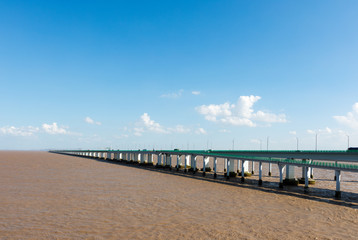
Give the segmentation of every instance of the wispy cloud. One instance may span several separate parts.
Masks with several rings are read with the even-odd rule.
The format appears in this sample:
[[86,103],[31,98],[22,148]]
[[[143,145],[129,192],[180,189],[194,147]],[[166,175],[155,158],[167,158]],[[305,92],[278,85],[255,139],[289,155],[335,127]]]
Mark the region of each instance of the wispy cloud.
[[35,133],[39,132],[40,128],[31,126],[21,127],[10,126],[0,127],[0,133],[5,134],[3,135],[21,136],[31,136]]
[[199,128],[194,132],[197,134],[206,134],[207,133],[205,129],[201,128]]
[[285,114],[276,114],[259,110],[255,112],[253,108],[254,103],[262,98],[259,96],[252,96],[240,96],[236,104],[232,104],[228,102],[222,104],[218,104],[204,105],[196,107],[197,112],[205,116],[205,119],[209,121],[218,122],[239,126],[246,126],[253,127],[257,126],[257,122],[272,123],[283,123],[287,122]]
[[181,97],[184,91],[185,90],[181,89],[176,92],[164,94],[163,94],[159,97],[166,98],[171,98],[173,99]]
[[323,134],[321,133],[326,134],[330,134],[332,133],[332,129],[331,129],[328,127],[327,127],[323,129],[313,130],[309,129],[308,128],[307,133],[312,134]]
[[101,122],[97,122],[92,119],[93,118],[87,117],[85,118],[85,122],[86,122],[90,124],[101,125]]
[[352,111],[347,113],[346,116],[333,116],[334,119],[340,123],[353,129],[358,129],[358,102],[356,103],[354,103],[352,107]]
[[200,95],[202,93],[199,91],[192,91],[192,94],[195,95]]
[[224,133],[229,133],[232,132],[226,129],[220,129],[219,132]]

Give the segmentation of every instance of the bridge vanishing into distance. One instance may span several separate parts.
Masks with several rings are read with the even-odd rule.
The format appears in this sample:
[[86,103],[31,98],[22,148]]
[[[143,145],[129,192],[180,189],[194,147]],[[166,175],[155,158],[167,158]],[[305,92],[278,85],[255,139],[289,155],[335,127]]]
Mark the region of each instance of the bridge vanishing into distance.
[[[224,161],[225,170],[224,171],[225,177],[228,179],[237,175],[241,176],[241,181],[244,182],[246,177],[250,176],[255,173],[254,163],[258,163],[259,179],[258,184],[262,186],[262,180],[263,172],[262,168],[263,164],[268,164],[268,175],[271,176],[272,164],[277,164],[279,171],[279,186],[281,189],[285,185],[296,185],[300,182],[304,184],[305,191],[309,186],[309,184],[314,184],[313,175],[313,169],[325,169],[334,171],[335,175],[336,186],[335,197],[341,198],[341,172],[358,172],[358,149],[352,148],[345,151],[255,151],[243,150],[239,151],[219,150],[181,150],[177,149],[171,150],[75,150],[52,150],[49,152],[69,155],[80,156],[110,160],[124,161],[132,163],[138,163],[142,165],[146,165],[178,170],[182,168],[185,172],[191,172],[195,173],[200,170],[205,177],[207,171],[208,172],[213,170],[215,179],[217,177],[218,169],[218,160]],[[295,167],[302,168],[302,176],[299,180],[295,178]],[[202,169],[198,164],[198,158],[202,158]],[[249,163],[251,163],[251,172],[249,169]],[[284,180],[284,170],[287,172]],[[237,169],[234,168],[236,162]],[[213,169],[209,168],[213,165]]]

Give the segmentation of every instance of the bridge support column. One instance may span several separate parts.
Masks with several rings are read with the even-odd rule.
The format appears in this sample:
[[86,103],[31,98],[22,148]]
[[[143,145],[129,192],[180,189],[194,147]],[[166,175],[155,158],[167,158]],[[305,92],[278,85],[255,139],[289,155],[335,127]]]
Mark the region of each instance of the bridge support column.
[[144,164],[146,159],[147,156],[148,158],[148,155],[143,153],[142,155],[141,153],[141,156],[140,163]]
[[286,165],[286,177],[284,181],[282,182],[286,185],[293,185],[297,186],[298,185],[298,181],[295,177],[295,166],[291,165],[287,164],[289,165]]
[[171,160],[172,162],[172,156],[170,154],[166,154],[166,162],[165,166],[169,168],[170,171],[172,169],[172,165]]
[[230,177],[230,167],[231,163],[229,162],[232,162],[228,159],[226,159],[226,168],[227,170],[226,175],[227,181]]
[[249,161],[241,160],[240,159],[241,163],[241,170],[240,175],[245,177],[246,176],[251,176],[251,173],[249,171]]
[[214,164],[213,162],[214,166],[214,178],[218,177],[217,176],[217,157],[214,157]]
[[229,177],[232,177],[230,176],[235,177],[237,174],[237,170],[236,172],[234,166],[235,166],[234,162],[235,164],[235,159],[229,159],[228,162],[229,162],[228,171]]
[[112,153],[111,152],[107,152],[107,157],[106,155],[107,159],[107,160],[111,160],[111,157]]
[[272,165],[273,164],[269,163],[269,169],[268,176],[272,176]]
[[162,165],[162,158],[163,154],[159,153],[157,156],[157,164],[155,165],[160,166]]
[[[302,169],[302,177],[303,178],[299,179],[299,183],[303,184],[303,182],[306,186],[306,179],[307,177],[308,184],[315,184],[315,180],[313,180],[310,176],[311,171],[311,167],[305,166],[303,166]],[[311,161],[312,160],[303,159],[303,162],[310,163]]]
[[262,163],[260,160],[259,165],[259,180],[258,184],[261,185],[262,185]]
[[185,155],[185,158],[184,163],[185,161],[184,166],[184,171],[186,174],[188,166],[189,165],[190,167],[189,163],[190,165],[190,155]]
[[[249,164],[248,163],[250,162],[243,160],[241,160],[241,182],[245,182],[245,170],[249,170],[247,168]],[[247,165],[247,167],[244,166]]]
[[195,156],[191,158],[194,160],[193,163],[193,173],[195,174],[197,171],[197,157],[199,156]]
[[310,178],[313,179],[313,167],[310,167]]
[[194,155],[192,155],[190,156],[191,162],[190,166],[191,165],[190,171],[194,172],[195,174],[196,170],[196,156]]
[[237,169],[236,173],[239,175],[241,173],[240,169],[241,171],[241,160],[237,160]]
[[149,165],[153,165],[153,154],[148,154],[148,163]]
[[208,156],[203,156],[203,176],[207,175],[206,174],[206,171],[210,170],[209,169],[209,165],[210,157]]
[[335,197],[337,198],[341,198],[341,190],[340,186],[341,180],[341,171],[339,170],[335,170],[336,182],[336,188]]
[[251,172],[253,176],[255,170],[254,167],[255,169],[254,162],[254,161],[252,161],[252,171]]
[[179,171],[180,167],[180,156],[178,153],[177,157],[176,170]]
[[282,165],[278,165],[279,169],[279,178],[280,176],[279,188],[283,188],[283,175],[284,167],[286,166]]
[[305,190],[307,191],[309,183],[309,167],[305,166],[306,167],[303,167],[305,174]]

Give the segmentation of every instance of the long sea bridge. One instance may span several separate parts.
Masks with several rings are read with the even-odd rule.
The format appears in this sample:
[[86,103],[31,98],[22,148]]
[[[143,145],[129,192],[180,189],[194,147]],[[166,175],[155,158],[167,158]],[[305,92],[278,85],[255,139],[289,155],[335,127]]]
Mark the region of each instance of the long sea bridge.
[[[225,168],[224,173],[226,178],[229,179],[239,174],[243,183],[247,177],[255,172],[254,163],[258,163],[259,179],[258,184],[262,186],[263,168],[263,164],[268,164],[268,175],[271,176],[272,165],[277,164],[279,171],[279,187],[282,188],[285,184],[290,185],[297,185],[299,181],[304,183],[304,188],[308,190],[309,184],[314,184],[313,175],[313,169],[325,169],[333,171],[336,184],[335,197],[341,198],[341,172],[358,172],[358,149],[353,148],[346,151],[253,151],[245,150],[239,151],[217,150],[181,150],[177,149],[171,150],[73,150],[54,150],[49,152],[69,155],[80,156],[110,160],[124,161],[144,165],[156,166],[161,168],[176,169],[178,172],[182,167],[185,173],[188,172],[196,173],[200,170],[204,177],[208,171],[213,171],[216,179],[218,171],[218,160],[224,161]],[[302,168],[302,177],[298,181],[295,177],[295,167]],[[198,166],[198,159],[202,157],[202,166]],[[234,168],[236,162],[237,169]],[[284,179],[284,169],[286,174]],[[175,166],[173,166],[173,157]],[[251,172],[249,169],[251,164]],[[213,165],[213,169],[209,168]]]

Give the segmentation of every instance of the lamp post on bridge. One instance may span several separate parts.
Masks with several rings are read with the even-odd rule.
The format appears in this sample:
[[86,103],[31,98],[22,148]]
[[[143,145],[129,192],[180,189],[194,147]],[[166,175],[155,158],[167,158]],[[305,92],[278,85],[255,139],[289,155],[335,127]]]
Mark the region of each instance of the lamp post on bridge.
[[347,137],[347,142],[348,140],[347,145],[348,145],[347,148],[347,150],[350,146],[350,138],[348,134],[346,135]]
[[315,140],[315,151],[317,151],[318,147],[317,149],[318,145],[318,134],[316,131]]

